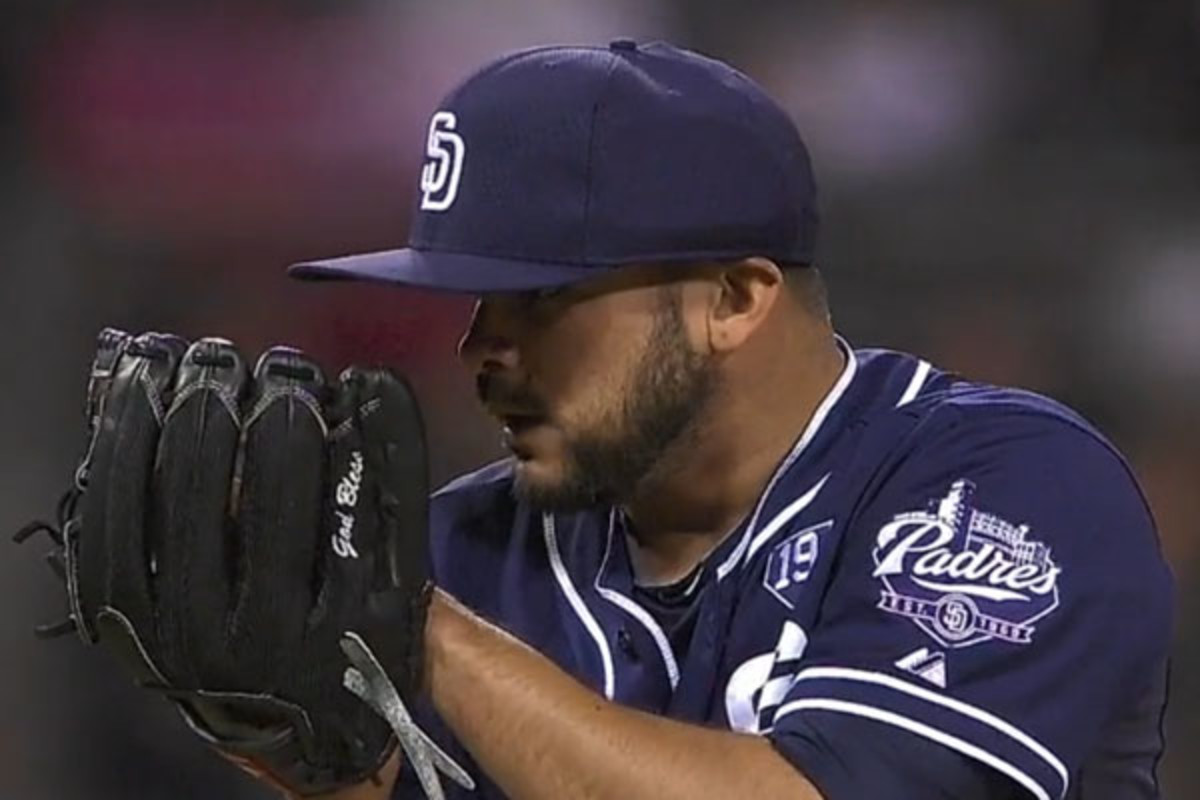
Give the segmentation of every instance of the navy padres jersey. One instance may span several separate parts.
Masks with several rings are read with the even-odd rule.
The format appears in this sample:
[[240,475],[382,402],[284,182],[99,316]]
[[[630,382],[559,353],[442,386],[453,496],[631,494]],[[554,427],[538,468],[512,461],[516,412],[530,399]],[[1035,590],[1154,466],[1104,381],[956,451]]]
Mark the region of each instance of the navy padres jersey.
[[[433,571],[440,585],[485,617],[509,630],[608,699],[675,719],[764,736],[830,800],[968,798],[1127,800],[1158,797],[1154,770],[1163,747],[1161,731],[1171,610],[1171,579],[1161,556],[1151,515],[1125,461],[1098,432],[1071,410],[1035,394],[966,382],[903,353],[846,349],[847,367],[796,441],[741,525],[686,580],[669,587],[639,586],[630,566],[630,527],[618,508],[600,507],[573,514],[545,515],[513,499],[511,463],[499,462],[453,482],[434,495],[432,509]],[[452,797],[503,797],[426,708],[426,722],[481,782],[474,795],[450,786]],[[410,775],[398,785],[396,797],[420,797]]]

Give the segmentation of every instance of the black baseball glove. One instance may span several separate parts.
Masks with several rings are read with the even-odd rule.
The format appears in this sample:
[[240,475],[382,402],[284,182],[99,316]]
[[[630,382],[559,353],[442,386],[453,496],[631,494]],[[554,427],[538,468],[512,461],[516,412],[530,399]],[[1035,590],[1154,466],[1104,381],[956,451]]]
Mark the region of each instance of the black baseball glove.
[[225,753],[253,765],[294,794],[311,795],[359,783],[376,773],[394,749],[397,737],[431,797],[441,796],[434,765],[467,786],[471,781],[413,725],[401,699],[420,692],[423,630],[428,597],[426,509],[427,485],[423,431],[416,402],[403,380],[387,370],[349,368],[336,383],[327,382],[318,365],[297,350],[275,347],[262,355],[252,373],[230,342],[207,338],[190,345],[174,335],[102,332],[87,393],[88,444],[71,489],[60,504],[58,526],[34,522],[18,533],[18,541],[45,529],[58,545],[48,560],[66,580],[69,620],[40,629],[45,636],[77,630],[86,642],[98,642],[120,660],[139,684],[169,697],[192,730]]

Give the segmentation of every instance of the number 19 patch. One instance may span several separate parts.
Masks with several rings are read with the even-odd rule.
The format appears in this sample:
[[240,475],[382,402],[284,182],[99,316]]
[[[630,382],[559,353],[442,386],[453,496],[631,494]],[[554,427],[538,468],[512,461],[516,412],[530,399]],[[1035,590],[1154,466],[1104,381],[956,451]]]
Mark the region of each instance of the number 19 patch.
[[763,586],[790,609],[794,609],[800,590],[812,573],[819,556],[821,536],[833,527],[833,520],[828,520],[792,534],[774,546],[768,557],[763,578]]

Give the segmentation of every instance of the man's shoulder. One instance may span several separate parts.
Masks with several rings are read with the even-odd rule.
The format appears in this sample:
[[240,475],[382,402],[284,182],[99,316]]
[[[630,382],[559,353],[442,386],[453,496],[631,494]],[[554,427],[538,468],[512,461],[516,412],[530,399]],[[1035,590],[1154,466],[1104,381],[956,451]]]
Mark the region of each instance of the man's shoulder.
[[1069,439],[1091,440],[1116,453],[1116,449],[1104,434],[1078,411],[1051,397],[1026,389],[991,384],[968,379],[909,354],[889,350],[869,349],[855,351],[872,401],[866,404],[864,415],[893,420],[902,428],[919,433],[911,443],[917,445],[944,430],[954,429],[959,432],[988,427],[1024,432],[1058,433]]
[[498,493],[511,497],[511,491],[514,475],[513,458],[504,458],[492,462],[472,471],[453,478],[434,491],[432,498],[434,502],[453,502],[476,496]]
[[1073,408],[1053,398],[1025,389],[986,384],[958,379],[917,398],[901,412],[913,417],[920,435],[914,438],[913,446],[944,433],[949,438],[954,439],[965,435],[1006,441],[1019,449],[1023,443],[1038,450],[1050,439],[1071,451],[1106,452],[1119,461],[1125,462],[1117,447],[1094,424]]
[[[1110,528],[1104,521],[1122,519],[1124,527],[1152,534],[1153,524],[1146,498],[1127,459],[1105,434],[1081,414],[1060,401],[1033,391],[972,381],[933,368],[925,386],[905,403],[876,408],[864,429],[864,445],[857,449],[862,482],[850,484],[863,512],[892,515],[923,507],[925,503],[946,499],[955,486],[969,486],[980,503],[1012,518],[1053,520],[1042,528],[1083,526],[1097,530]],[[1069,508],[1073,526],[1066,526],[1060,509]]]
[[862,431],[856,449],[861,468],[875,489],[900,481],[917,481],[954,472],[1004,472],[1013,480],[1033,481],[1040,470],[1052,470],[1132,495],[1141,496],[1130,465],[1116,446],[1092,422],[1064,403],[1034,391],[969,380],[904,353],[877,351],[857,351],[862,381],[856,415]]
[[515,514],[517,502],[513,493],[514,468],[512,458],[506,458],[488,464],[480,468],[452,479],[435,491],[430,498],[430,510],[432,526],[435,532],[441,528],[468,526],[471,520],[488,520],[492,528],[498,519],[510,518]]

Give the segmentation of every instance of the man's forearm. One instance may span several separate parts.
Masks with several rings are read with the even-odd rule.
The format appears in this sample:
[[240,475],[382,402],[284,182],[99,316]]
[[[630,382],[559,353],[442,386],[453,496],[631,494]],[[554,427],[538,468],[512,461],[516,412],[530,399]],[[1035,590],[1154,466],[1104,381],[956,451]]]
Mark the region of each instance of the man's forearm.
[[436,709],[482,768],[514,800],[540,800],[544,798],[697,799],[742,797],[820,800],[820,795],[765,739],[681,723],[613,704],[577,682],[544,657],[437,593],[431,606],[426,639],[429,683]]

